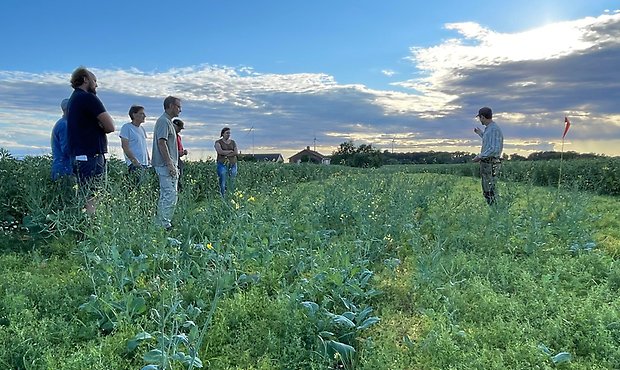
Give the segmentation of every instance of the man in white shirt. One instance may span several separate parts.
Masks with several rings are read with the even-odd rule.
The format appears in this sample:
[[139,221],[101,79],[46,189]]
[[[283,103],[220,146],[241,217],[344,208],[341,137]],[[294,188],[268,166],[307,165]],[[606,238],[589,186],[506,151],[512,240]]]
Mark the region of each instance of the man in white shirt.
[[498,125],[493,121],[491,108],[487,107],[481,107],[477,116],[481,123],[485,127],[484,131],[477,126],[473,131],[482,138],[482,146],[480,154],[473,158],[473,162],[480,162],[480,172],[482,180],[482,186],[483,194],[488,204],[491,205],[497,201],[498,193],[496,187],[497,180],[501,166],[501,156],[503,149],[503,135]]

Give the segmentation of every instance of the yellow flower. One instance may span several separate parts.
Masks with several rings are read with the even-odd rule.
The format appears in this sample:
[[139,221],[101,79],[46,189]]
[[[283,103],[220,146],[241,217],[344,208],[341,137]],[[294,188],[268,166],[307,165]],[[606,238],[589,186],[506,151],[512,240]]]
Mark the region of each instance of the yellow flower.
[[213,245],[210,243],[209,243],[206,245],[207,249],[211,250],[213,249]]
[[249,202],[251,202],[255,201],[255,198],[252,196],[251,195],[248,199]]

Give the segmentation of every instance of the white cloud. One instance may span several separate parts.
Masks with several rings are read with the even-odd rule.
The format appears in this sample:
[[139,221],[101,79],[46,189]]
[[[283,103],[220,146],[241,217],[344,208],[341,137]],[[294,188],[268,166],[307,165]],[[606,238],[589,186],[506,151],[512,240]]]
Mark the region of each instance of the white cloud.
[[[393,89],[372,89],[362,84],[338,84],[337,77],[322,73],[279,74],[258,72],[248,67],[237,68],[206,64],[153,72],[136,69],[120,70],[94,69],[99,81],[99,95],[116,120],[118,130],[125,121],[128,107],[136,102],[144,105],[149,116],[145,125],[148,132],[162,109],[161,103],[167,94],[183,98],[183,116],[187,123],[184,139],[192,153],[211,153],[214,140],[223,124],[232,127],[233,135],[244,151],[280,149],[283,153],[293,153],[312,143],[316,135],[322,148],[336,147],[342,141],[351,139],[390,148],[393,136],[400,138],[393,145],[401,150],[478,150],[480,143],[471,131],[477,123],[473,117],[481,105],[491,105],[494,109],[496,118],[505,132],[507,152],[552,150],[562,129],[564,115],[572,116],[571,142],[606,140],[620,136],[620,116],[617,93],[620,89],[620,77],[615,71],[620,55],[620,13],[615,12],[573,21],[551,24],[535,29],[512,34],[501,33],[472,22],[447,24],[446,28],[459,35],[427,48],[412,47],[410,59],[424,76],[390,83]],[[35,73],[0,71],[0,147],[41,150],[49,147],[49,131],[60,113],[58,102],[70,93],[69,72]],[[110,146],[117,150],[118,136],[109,136]],[[393,70],[383,70],[387,77],[397,76]]]

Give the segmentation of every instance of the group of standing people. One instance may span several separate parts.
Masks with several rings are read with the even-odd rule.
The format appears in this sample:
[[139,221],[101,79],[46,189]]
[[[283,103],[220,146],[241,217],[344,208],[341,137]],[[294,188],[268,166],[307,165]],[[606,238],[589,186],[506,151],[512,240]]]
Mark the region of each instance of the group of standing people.
[[[107,134],[115,131],[114,121],[97,96],[97,77],[85,67],[79,67],[71,75],[71,85],[74,90],[70,98],[61,101],[62,117],[54,126],[51,137],[52,157],[52,179],[56,181],[73,176],[77,178],[79,188],[86,198],[85,209],[90,215],[95,212],[97,200],[96,193],[103,183],[106,173]],[[184,122],[178,117],[182,111],[181,100],[173,96],[167,96],[163,103],[164,112],[157,120],[154,128],[152,149],[149,154],[146,131],[142,125],[146,117],[145,108],[139,105],[132,105],[128,113],[131,121],[123,125],[120,132],[121,145],[130,176],[134,176],[135,184],[140,184],[149,169],[153,168],[159,179],[159,197],[157,211],[157,223],[167,230],[172,228],[172,219],[177,202],[180,188],[179,180],[184,166],[181,158],[189,153],[183,146],[179,133],[185,128]],[[217,169],[221,196],[225,195],[227,182],[233,183],[237,172],[237,145],[230,137],[230,128],[224,128],[221,133],[221,138],[214,143],[217,154]]]
[[[86,198],[85,209],[90,215],[96,211],[96,191],[101,185],[106,173],[107,134],[115,131],[114,121],[97,96],[97,78],[92,72],[81,66],[71,74],[71,85],[74,89],[71,98],[61,101],[62,117],[54,126],[51,134],[52,161],[52,179],[56,180],[75,175]],[[154,168],[159,180],[159,198],[157,212],[157,222],[166,229],[172,228],[172,219],[178,198],[179,181],[184,165],[181,158],[189,153],[183,146],[179,134],[186,126],[178,117],[182,111],[181,99],[169,95],[163,102],[164,113],[157,119],[154,130],[152,149],[149,156],[146,130],[141,126],[146,117],[144,106],[132,105],[128,113],[131,121],[122,126],[120,134],[121,143],[129,173],[136,175],[138,184],[150,166]],[[493,120],[491,107],[482,107],[477,116],[485,129],[475,128],[474,132],[482,138],[481,152],[472,161],[480,163],[483,195],[489,206],[497,202],[496,184],[500,169],[503,146],[503,133]],[[238,148],[231,136],[231,129],[225,126],[220,133],[220,139],[215,142],[217,169],[220,194],[224,197],[228,184],[234,187],[234,180],[237,174],[237,162]]]

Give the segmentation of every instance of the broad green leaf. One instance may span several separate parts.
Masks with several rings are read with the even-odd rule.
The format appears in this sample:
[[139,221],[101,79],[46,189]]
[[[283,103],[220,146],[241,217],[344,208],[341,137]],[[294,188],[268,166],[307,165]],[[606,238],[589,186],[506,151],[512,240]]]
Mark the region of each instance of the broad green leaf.
[[115,329],[117,324],[115,321],[111,321],[111,320],[107,318],[104,318],[100,320],[99,325],[101,329],[105,332],[111,332]]
[[193,357],[182,352],[178,352],[171,356],[171,359],[178,361],[189,367],[190,366],[192,366],[198,368],[202,368],[203,366],[202,362],[198,357],[192,358]]
[[354,321],[355,315],[353,312],[349,311],[342,313],[342,317],[343,316],[347,318],[352,321],[353,319]]
[[321,331],[319,334],[320,337],[323,338],[328,338],[333,337],[336,335],[332,332],[326,331]]
[[169,345],[170,343],[170,338],[166,335],[160,332],[157,335],[157,341],[160,346],[164,346],[165,347]]
[[144,354],[143,359],[146,362],[153,363],[161,363],[165,357],[165,355],[161,350],[157,349],[154,349],[148,352],[149,353]]
[[197,326],[193,326],[190,330],[189,335],[189,341],[191,342],[195,342],[198,338],[200,334],[200,331],[198,327]]
[[153,338],[152,337],[148,332],[143,332],[139,333],[135,336],[132,339],[128,340],[127,347],[129,351],[133,351],[139,345],[141,341],[149,339]]
[[151,339],[152,337],[152,335],[150,333],[146,332],[140,332],[142,333],[138,333],[133,339],[138,340],[142,340]]
[[97,304],[98,297],[97,296],[93,294],[94,295],[90,295],[88,301],[79,306],[79,309],[91,313],[98,313],[99,311]]
[[301,302],[302,306],[309,310],[312,315],[315,315],[318,310],[319,310],[319,306],[317,303],[309,301],[303,301],[305,302]]
[[341,358],[346,360],[350,363],[354,356],[356,351],[354,347],[340,342],[330,340],[325,342],[328,349],[332,352],[336,352],[340,354]]
[[380,321],[379,317],[373,316],[368,318],[357,328],[360,329],[365,329],[376,323]]
[[551,350],[546,346],[544,344],[540,343],[537,347],[543,352],[548,355],[551,356],[552,354]]
[[359,322],[363,322],[369,314],[373,311],[372,307],[368,306],[362,310],[362,311],[357,314],[356,321]]
[[569,362],[571,361],[571,354],[567,352],[560,352],[551,358],[554,364],[559,364]]
[[259,282],[260,280],[260,274],[254,274],[246,275],[248,274],[243,274],[241,275],[240,275],[237,281],[238,284],[255,284]]
[[348,293],[356,296],[360,296],[364,295],[364,291],[360,286],[351,284],[347,284],[346,288]]
[[340,315],[333,315],[332,313],[332,319],[335,324],[346,326],[346,327],[351,328],[355,327],[355,325],[351,320],[344,316]]
[[176,247],[181,245],[182,244],[179,240],[174,238],[168,237],[167,239],[170,246]]
[[186,334],[177,334],[179,335],[175,335],[171,338],[173,338],[173,342],[177,345],[180,343],[185,343],[183,344],[189,345],[189,342]]
[[141,297],[137,297],[132,296],[128,297],[127,308],[131,316],[144,313],[147,310],[146,303],[145,299]]
[[357,309],[355,305],[348,299],[344,297],[340,297],[341,300],[347,309],[352,311],[356,311]]
[[372,271],[366,270],[362,273],[361,285],[364,286],[368,284],[370,279],[374,274]]

